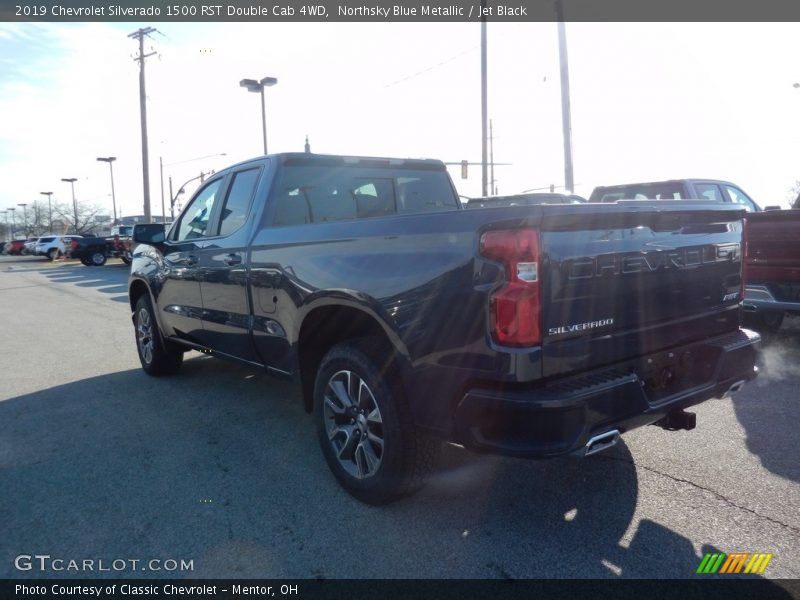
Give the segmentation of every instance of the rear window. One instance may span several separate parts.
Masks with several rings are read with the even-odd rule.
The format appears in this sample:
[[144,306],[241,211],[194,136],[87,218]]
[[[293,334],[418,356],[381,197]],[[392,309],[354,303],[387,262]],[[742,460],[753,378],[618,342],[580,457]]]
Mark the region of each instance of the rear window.
[[445,171],[376,168],[368,167],[285,166],[272,192],[271,200],[275,205],[274,226],[281,226],[387,216],[397,214],[409,214],[458,210],[458,199]]

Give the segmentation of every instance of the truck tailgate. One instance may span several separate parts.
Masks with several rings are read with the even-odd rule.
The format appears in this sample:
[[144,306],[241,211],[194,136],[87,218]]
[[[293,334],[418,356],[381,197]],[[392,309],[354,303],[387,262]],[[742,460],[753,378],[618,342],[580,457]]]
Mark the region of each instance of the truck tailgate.
[[742,242],[742,212],[736,209],[698,206],[689,209],[684,201],[680,207],[649,203],[622,203],[609,212],[588,204],[570,212],[546,211],[541,221],[542,343],[543,375],[548,377],[606,365],[660,351],[737,329],[739,325],[738,305],[741,299]]

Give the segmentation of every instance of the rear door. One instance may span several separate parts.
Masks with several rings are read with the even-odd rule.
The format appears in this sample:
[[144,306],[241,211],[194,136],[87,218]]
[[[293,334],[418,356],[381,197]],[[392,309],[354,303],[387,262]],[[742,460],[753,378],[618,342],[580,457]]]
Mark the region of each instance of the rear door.
[[[583,207],[580,213],[545,216],[542,223],[541,245],[543,250],[543,306],[542,310],[544,374],[551,375],[613,363],[737,329],[739,322],[738,304],[741,299],[742,229],[741,212],[730,207],[689,211],[674,207],[660,208],[625,206]],[[662,201],[641,203],[645,205],[664,205]]]

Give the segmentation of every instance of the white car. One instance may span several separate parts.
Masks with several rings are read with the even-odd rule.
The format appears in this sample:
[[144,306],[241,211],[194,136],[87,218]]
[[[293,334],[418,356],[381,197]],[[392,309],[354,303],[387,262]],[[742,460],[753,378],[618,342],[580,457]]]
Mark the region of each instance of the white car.
[[37,243],[39,238],[28,238],[24,245],[23,254],[32,255],[36,254],[35,247]]
[[35,254],[41,256],[47,256],[51,261],[65,254],[66,250],[64,242],[64,238],[69,237],[82,237],[75,235],[66,236],[60,235],[43,236],[37,241],[35,248]]

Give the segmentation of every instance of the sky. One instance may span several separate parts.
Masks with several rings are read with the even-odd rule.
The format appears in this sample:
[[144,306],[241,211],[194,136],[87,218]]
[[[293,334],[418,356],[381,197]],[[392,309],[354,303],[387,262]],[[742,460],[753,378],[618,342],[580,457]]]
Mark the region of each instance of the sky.
[[[54,202],[71,203],[70,186],[60,179],[74,177],[77,201],[112,209],[109,167],[95,158],[116,155],[114,170],[117,210],[122,215],[143,214],[142,168],[137,43],[127,35],[140,27],[156,27],[144,50],[158,53],[146,60],[151,203],[153,214],[161,214],[160,158],[163,163],[165,187],[172,176],[175,191],[185,180],[262,153],[260,98],[238,86],[242,78],[277,77],[278,83],[266,91],[269,152],[301,151],[307,134],[314,153],[437,158],[448,162],[481,161],[480,25],[476,23],[28,23],[0,23],[0,209],[47,199],[39,193],[52,190]],[[695,23],[568,23],[566,27],[569,57],[575,192],[588,197],[594,186],[672,178],[714,178],[734,181],[761,205],[788,205],[790,189],[800,177],[800,87],[800,23]],[[488,23],[488,113],[493,125],[494,153],[495,173],[498,194],[564,185],[557,27],[554,23]],[[481,193],[480,166],[471,166],[466,180],[455,165],[449,169],[460,195],[477,196]]]

